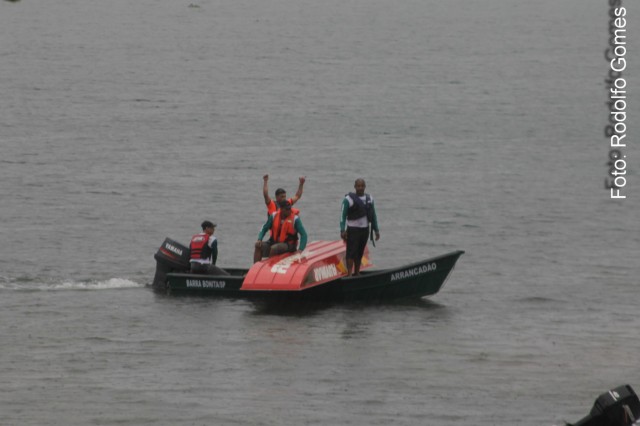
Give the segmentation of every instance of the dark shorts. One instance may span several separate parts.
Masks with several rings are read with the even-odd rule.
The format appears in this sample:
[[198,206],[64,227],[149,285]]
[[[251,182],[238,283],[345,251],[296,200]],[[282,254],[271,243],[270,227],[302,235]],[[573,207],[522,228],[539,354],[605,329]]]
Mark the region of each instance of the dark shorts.
[[346,255],[347,259],[352,259],[359,262],[363,256],[365,248],[367,244],[369,236],[369,227],[365,228],[347,227],[347,242]]
[[273,248],[273,256],[288,252],[292,252],[296,251],[296,246],[291,244],[285,243],[271,243],[270,240],[262,243],[262,257],[265,258],[269,257],[271,252],[271,248]]

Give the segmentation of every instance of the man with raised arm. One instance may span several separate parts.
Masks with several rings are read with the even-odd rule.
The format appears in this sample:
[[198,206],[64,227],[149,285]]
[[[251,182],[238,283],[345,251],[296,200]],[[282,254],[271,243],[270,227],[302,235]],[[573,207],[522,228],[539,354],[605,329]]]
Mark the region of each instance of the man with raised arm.
[[[272,200],[269,195],[268,184],[269,175],[265,174],[263,177],[263,193],[268,215],[270,215],[278,209],[278,203],[286,200],[293,206],[302,196],[303,192],[303,188],[306,178],[304,175],[299,178],[299,185],[296,194],[291,198],[287,200],[287,196],[286,191],[282,188],[278,188],[275,192],[275,200]],[[301,212],[297,209],[292,207],[292,211],[296,216]]]

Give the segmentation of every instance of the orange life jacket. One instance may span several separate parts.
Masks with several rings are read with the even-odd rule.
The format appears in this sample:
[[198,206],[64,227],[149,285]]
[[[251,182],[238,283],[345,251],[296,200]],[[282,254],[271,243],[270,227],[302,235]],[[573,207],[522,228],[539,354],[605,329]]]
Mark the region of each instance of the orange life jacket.
[[288,217],[281,222],[281,210],[279,210],[273,214],[273,221],[271,229],[271,240],[275,243],[281,243],[285,242],[293,245],[297,245],[298,239],[298,234],[295,228],[295,220],[297,216],[292,212]]
[[[268,215],[270,215],[274,213],[278,210],[279,210],[275,201],[271,199],[271,201],[267,206]],[[299,209],[292,207],[292,214],[297,215],[300,213]],[[289,203],[293,205],[292,198],[288,199]]]

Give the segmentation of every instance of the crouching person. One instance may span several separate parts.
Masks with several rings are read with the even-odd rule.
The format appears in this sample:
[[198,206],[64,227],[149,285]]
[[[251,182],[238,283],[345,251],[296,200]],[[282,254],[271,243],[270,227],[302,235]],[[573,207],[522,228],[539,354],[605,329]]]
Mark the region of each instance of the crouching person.
[[[301,251],[305,249],[307,241],[307,234],[299,217],[292,213],[291,204],[288,200],[279,202],[279,210],[271,214],[262,228],[258,236],[258,240],[255,245],[254,258],[254,263],[259,261],[263,258],[270,257],[289,252]],[[269,229],[271,232],[271,236],[269,240],[264,243],[262,240]]]
[[195,274],[214,275],[229,275],[229,273],[220,268],[215,265],[217,260],[218,252],[218,243],[217,239],[214,235],[216,224],[209,221],[204,221],[201,225],[203,232],[192,236],[190,244],[190,257],[191,273]]

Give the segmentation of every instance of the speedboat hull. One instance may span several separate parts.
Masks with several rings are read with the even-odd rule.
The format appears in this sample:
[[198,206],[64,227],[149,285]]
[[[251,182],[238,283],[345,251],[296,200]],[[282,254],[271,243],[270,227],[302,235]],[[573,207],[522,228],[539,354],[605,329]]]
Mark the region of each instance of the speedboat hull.
[[[406,298],[418,298],[434,295],[440,291],[452,272],[458,259],[465,252],[456,251],[399,267],[379,270],[372,269],[367,253],[362,261],[364,269],[359,276],[347,277],[344,256],[345,249],[342,241],[327,242],[320,241],[309,244],[306,250],[300,253],[283,255],[254,264],[251,269],[227,269],[230,275],[219,276],[199,275],[174,270],[166,272],[159,280],[157,272],[154,289],[176,295],[195,295],[255,299],[280,299],[312,301],[383,301]],[[156,259],[160,262],[156,253]]]

